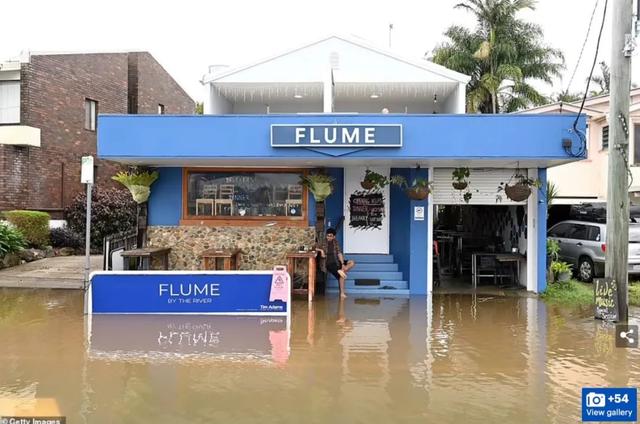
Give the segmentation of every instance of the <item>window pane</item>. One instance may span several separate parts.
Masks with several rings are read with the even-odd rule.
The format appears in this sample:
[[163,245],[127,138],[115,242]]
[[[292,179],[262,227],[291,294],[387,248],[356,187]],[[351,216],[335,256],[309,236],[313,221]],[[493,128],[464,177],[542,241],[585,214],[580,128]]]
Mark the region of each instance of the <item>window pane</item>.
[[93,100],[85,99],[85,129],[95,131],[96,127],[97,113],[97,102]]
[[580,240],[585,240],[587,237],[587,229],[586,225],[572,224],[569,229],[566,238],[568,238]]
[[195,172],[189,174],[188,181],[187,206],[189,215],[226,217],[230,216],[241,217],[303,217],[303,188],[299,183],[301,174],[287,173],[217,172],[213,173],[207,172],[199,173]]
[[602,129],[602,148],[604,149],[608,148],[609,134],[609,126],[604,126]]
[[550,231],[548,236],[562,238],[566,237],[567,230],[568,228],[568,224],[561,224],[554,226]]
[[587,239],[591,241],[600,241],[601,236],[600,235],[600,228],[596,226],[588,226],[588,228]]
[[0,81],[0,124],[20,123],[20,81]]

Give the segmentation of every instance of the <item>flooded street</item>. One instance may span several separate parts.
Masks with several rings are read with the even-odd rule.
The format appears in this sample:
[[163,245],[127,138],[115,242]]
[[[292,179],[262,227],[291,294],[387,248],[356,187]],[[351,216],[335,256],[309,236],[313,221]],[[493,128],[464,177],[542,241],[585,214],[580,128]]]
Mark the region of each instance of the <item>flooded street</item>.
[[[53,399],[69,423],[158,423],[351,422],[374,423],[406,422],[427,423],[574,423],[580,421],[580,391],[583,386],[634,387],[640,385],[640,350],[615,348],[614,327],[592,319],[592,310],[552,307],[535,298],[461,295],[434,295],[431,304],[425,297],[401,298],[318,298],[311,310],[303,300],[294,302],[290,332],[284,318],[169,316],[94,316],[92,320],[83,319],[81,292],[70,291],[5,289],[0,291],[0,406],[15,405],[28,409],[40,399]],[[632,308],[633,324],[637,323],[640,313]],[[90,327],[91,339],[84,337]]]

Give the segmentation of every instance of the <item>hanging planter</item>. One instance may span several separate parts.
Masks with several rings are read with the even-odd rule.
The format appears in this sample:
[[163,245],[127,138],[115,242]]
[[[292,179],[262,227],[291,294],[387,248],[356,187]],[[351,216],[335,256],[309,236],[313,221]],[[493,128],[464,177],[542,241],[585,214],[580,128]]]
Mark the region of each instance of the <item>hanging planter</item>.
[[401,176],[391,176],[390,182],[399,186],[403,188],[406,194],[410,199],[415,200],[423,200],[427,198],[431,191],[432,182],[420,177],[416,177],[413,181],[411,186],[409,186],[405,178]]
[[430,188],[428,187],[423,187],[417,186],[415,187],[407,188],[405,191],[408,197],[414,200],[423,200],[427,198],[430,192]]
[[512,200],[516,202],[520,202],[525,200],[529,197],[531,193],[531,189],[529,185],[525,184],[518,183],[513,185],[505,185],[504,190],[507,197]]
[[[541,187],[541,182],[537,179],[532,179],[523,175],[517,167],[515,172],[507,183],[501,182],[498,188],[498,192],[504,191],[504,192],[509,199],[515,202],[521,202],[527,200],[532,191],[532,187],[539,188]],[[501,201],[502,199],[498,193],[497,197],[497,201]]]
[[461,191],[467,188],[468,184],[466,181],[461,182],[455,181],[452,184],[453,188],[457,190]]
[[460,168],[455,168],[452,173],[452,177],[453,181],[452,184],[453,188],[460,191],[464,190],[468,187],[468,183],[467,179],[470,175],[469,168],[464,167]]
[[123,185],[128,188],[135,202],[141,204],[146,202],[150,195],[150,187],[159,175],[157,171],[150,172],[145,171],[136,173],[120,172],[116,175],[111,177],[112,179],[119,182]]
[[303,175],[301,178],[301,184],[307,187],[314,197],[317,202],[323,202],[327,197],[333,193],[333,183],[334,179],[328,175],[320,174],[311,174],[307,175]]
[[371,170],[367,169],[365,172],[364,180],[360,183],[362,188],[366,190],[381,189],[385,187],[385,186],[389,184],[389,179],[385,176]]

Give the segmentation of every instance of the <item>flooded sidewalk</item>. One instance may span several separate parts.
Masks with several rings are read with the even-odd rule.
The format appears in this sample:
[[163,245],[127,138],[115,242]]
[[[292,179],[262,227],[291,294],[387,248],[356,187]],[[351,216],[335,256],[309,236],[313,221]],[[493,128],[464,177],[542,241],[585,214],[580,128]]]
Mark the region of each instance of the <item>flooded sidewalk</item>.
[[[350,297],[342,301],[335,297],[319,298],[309,307],[305,301],[294,302],[290,329],[282,317],[125,316],[83,316],[81,291],[24,290],[0,289],[0,363],[0,398],[34,403],[39,399],[53,399],[69,422],[109,423],[114,422],[219,422],[252,423],[257,422],[476,423],[571,423],[580,421],[580,391],[583,386],[635,387],[640,383],[640,351],[614,347],[614,326],[593,319],[591,309],[551,307],[534,297],[446,294],[423,297],[395,298]],[[632,324],[640,321],[639,309],[632,309]],[[86,328],[91,328],[91,338],[85,337]]]
[[[24,288],[81,289],[83,285],[85,260],[85,256],[59,256],[39,260],[0,270],[0,287]],[[102,270],[102,255],[91,255],[91,271]]]

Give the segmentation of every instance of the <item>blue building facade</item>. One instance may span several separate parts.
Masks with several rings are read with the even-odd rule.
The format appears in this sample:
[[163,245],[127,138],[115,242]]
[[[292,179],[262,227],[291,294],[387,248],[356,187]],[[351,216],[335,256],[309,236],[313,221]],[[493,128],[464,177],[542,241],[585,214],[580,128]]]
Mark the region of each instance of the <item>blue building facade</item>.
[[[493,206],[500,206],[508,231],[497,227],[491,236],[502,237],[524,256],[519,284],[536,293],[546,288],[546,168],[577,160],[566,147],[568,140],[577,152],[580,138],[572,131],[576,115],[516,115],[316,114],[172,116],[160,115],[100,115],[97,154],[103,159],[158,169],[160,177],[152,187],[149,203],[149,243],[172,246],[171,266],[177,269],[200,269],[199,251],[215,246],[240,247],[246,252],[242,267],[249,269],[267,269],[285,262],[286,251],[315,244],[316,217],[321,217],[323,228],[339,226],[338,238],[347,257],[355,258],[358,265],[352,272],[354,281],[346,286],[355,291],[355,280],[380,280],[379,286],[367,290],[383,293],[428,294],[435,284],[434,243],[438,238],[438,212],[454,205],[478,227],[492,221]],[[421,178],[433,182],[433,192],[426,200],[409,199],[403,187],[391,184],[375,195],[359,186],[368,168],[388,177],[401,176],[409,183]],[[334,192],[319,206],[307,189],[299,184],[299,175],[320,171],[334,178]],[[525,201],[515,202],[505,198],[497,188],[519,173],[542,183]],[[471,201],[467,204],[451,185],[451,169],[469,167]],[[584,119],[578,119],[578,129],[584,131]]]

